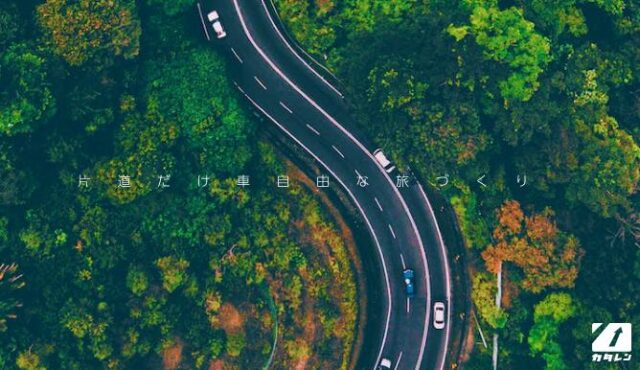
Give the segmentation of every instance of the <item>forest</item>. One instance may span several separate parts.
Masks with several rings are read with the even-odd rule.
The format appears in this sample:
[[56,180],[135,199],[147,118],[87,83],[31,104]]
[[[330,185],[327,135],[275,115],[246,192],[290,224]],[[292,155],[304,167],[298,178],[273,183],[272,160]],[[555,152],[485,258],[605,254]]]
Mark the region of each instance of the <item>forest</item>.
[[[0,2],[0,369],[100,369],[263,368],[349,368],[360,309],[352,254],[340,226],[326,205],[305,185],[301,175],[266,138],[229,81],[225,59],[204,41],[194,17],[194,0],[4,0]],[[499,369],[617,369],[619,365],[591,363],[591,322],[640,322],[640,3],[620,0],[461,0],[275,0],[281,18],[300,45],[333,72],[343,85],[360,127],[402,168],[409,167],[452,205],[465,242],[474,318],[487,339],[497,335]],[[491,369],[494,344],[482,342],[474,323],[470,347],[464,369]],[[272,181],[284,172],[300,179],[287,191],[273,191]],[[250,173],[251,187],[236,187],[236,177]],[[442,188],[435,179],[445,175],[452,181]],[[633,348],[640,348],[640,335],[635,335]],[[636,358],[627,368],[640,369]],[[272,356],[274,336],[280,342]],[[497,306],[498,280],[502,296]],[[485,187],[475,181],[484,175]]]
[[[133,0],[3,0],[0,4],[0,368],[30,370],[53,369],[258,369],[266,366],[346,369],[351,361],[360,310],[352,252],[337,219],[304,182],[305,178],[258,130],[258,124],[230,82],[224,57],[203,39],[193,1]],[[293,176],[291,188],[273,190],[275,178],[283,173]],[[250,186],[238,187],[237,176],[250,173]]]
[[[488,343],[484,344],[474,327],[473,349],[464,369],[492,369],[493,335],[498,334],[498,369],[617,369],[619,364],[591,363],[591,322],[628,322],[640,326],[640,146],[640,4],[636,1],[608,0],[470,0],[454,1],[432,0],[329,0],[309,2],[302,0],[276,0],[279,14],[298,43],[332,71],[345,87],[362,130],[370,135],[402,167],[409,166],[452,204],[465,241],[475,318]],[[498,274],[502,280],[500,305],[496,305]],[[451,180],[446,187],[439,187],[436,177],[446,176]],[[624,368],[640,369],[637,360]],[[640,347],[640,336],[634,336],[634,348]],[[482,176],[486,187],[475,181]]]

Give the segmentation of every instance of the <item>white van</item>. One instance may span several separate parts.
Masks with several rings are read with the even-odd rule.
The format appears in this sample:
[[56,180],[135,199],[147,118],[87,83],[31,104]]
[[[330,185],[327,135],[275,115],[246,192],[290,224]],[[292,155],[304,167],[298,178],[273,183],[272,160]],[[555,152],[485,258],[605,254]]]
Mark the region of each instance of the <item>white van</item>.
[[386,156],[382,151],[382,149],[378,148],[373,153],[374,157],[387,173],[390,173],[395,170],[396,167],[390,162]]

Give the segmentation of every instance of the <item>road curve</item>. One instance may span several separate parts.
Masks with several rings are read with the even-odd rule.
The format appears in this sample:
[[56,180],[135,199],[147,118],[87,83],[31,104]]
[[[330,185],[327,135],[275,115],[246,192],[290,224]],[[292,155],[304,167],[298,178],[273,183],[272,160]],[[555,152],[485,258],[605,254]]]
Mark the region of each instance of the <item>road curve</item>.
[[[254,108],[315,159],[329,177],[331,186],[340,186],[350,197],[368,228],[379,263],[379,273],[366,279],[379,279],[382,312],[376,333],[366,333],[377,336],[376,348],[363,348],[358,367],[373,368],[384,358],[390,359],[393,369],[443,369],[446,359],[451,317],[450,280],[446,251],[434,212],[420,183],[409,187],[396,187],[395,180],[380,167],[371,153],[373,149],[357,131],[338,87],[317,70],[284,33],[271,2],[267,0],[216,0],[203,4],[197,4],[206,38],[228,54],[236,73],[235,85]],[[434,328],[432,322],[432,304],[441,300],[447,307],[447,326],[440,330]],[[216,9],[227,36],[218,40],[205,14]],[[415,270],[415,297],[406,297],[402,273],[406,267]],[[368,185],[363,187],[358,184],[358,177],[366,177]]]

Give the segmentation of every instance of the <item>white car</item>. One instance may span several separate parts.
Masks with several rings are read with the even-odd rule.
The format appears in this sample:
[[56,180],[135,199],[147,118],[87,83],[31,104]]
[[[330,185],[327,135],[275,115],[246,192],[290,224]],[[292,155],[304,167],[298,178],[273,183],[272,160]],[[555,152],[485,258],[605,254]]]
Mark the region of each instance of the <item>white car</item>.
[[435,329],[443,329],[445,326],[445,306],[443,302],[435,302],[434,307],[434,319],[433,324]]
[[375,158],[378,162],[384,169],[387,173],[390,173],[395,170],[396,166],[391,163],[383,152],[381,148],[374,150],[373,154]]
[[216,33],[218,39],[221,39],[225,37],[226,35],[226,33],[223,28],[220,22],[219,21],[215,21],[212,25],[213,28]]
[[219,19],[219,15],[217,11],[214,10],[214,11],[209,12],[207,16],[209,21],[209,22],[213,22]]
[[377,370],[382,370],[391,369],[391,366],[392,364],[390,360],[386,358],[383,358],[380,362],[379,367],[378,365]]

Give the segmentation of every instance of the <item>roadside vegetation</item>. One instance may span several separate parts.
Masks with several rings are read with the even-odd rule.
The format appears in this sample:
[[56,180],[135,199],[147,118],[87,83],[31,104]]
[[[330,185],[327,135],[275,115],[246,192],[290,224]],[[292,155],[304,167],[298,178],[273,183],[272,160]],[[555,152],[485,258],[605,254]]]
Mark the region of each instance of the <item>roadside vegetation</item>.
[[[640,6],[635,2],[611,1],[417,1],[360,0],[334,1],[276,0],[278,10],[289,30],[303,47],[331,69],[344,84],[355,107],[358,123],[402,168],[409,165],[425,180],[435,186],[437,176],[449,175],[449,186],[436,189],[449,199],[457,215],[472,266],[472,295],[479,323],[487,338],[499,334],[498,369],[583,369],[590,366],[591,322],[640,322],[640,196],[637,191],[640,174]],[[486,347],[477,343],[467,369],[491,369],[492,342]],[[502,278],[500,306],[496,304],[498,274]],[[486,188],[475,182],[483,174]],[[638,335],[633,346],[640,346]],[[479,336],[470,342],[481,343]]]
[[[224,59],[201,35],[192,1],[127,0],[35,1],[0,1],[0,369],[260,369],[269,362],[276,334],[278,343],[271,363],[274,368],[348,368],[355,340],[360,309],[352,257],[332,217],[308,188],[295,181],[289,189],[275,188],[276,177],[290,171],[274,148],[259,135],[256,124],[230,82]],[[250,186],[243,188],[236,185],[237,176],[249,175]],[[123,175],[131,175],[129,187],[117,187]],[[167,187],[158,187],[162,175]]]

